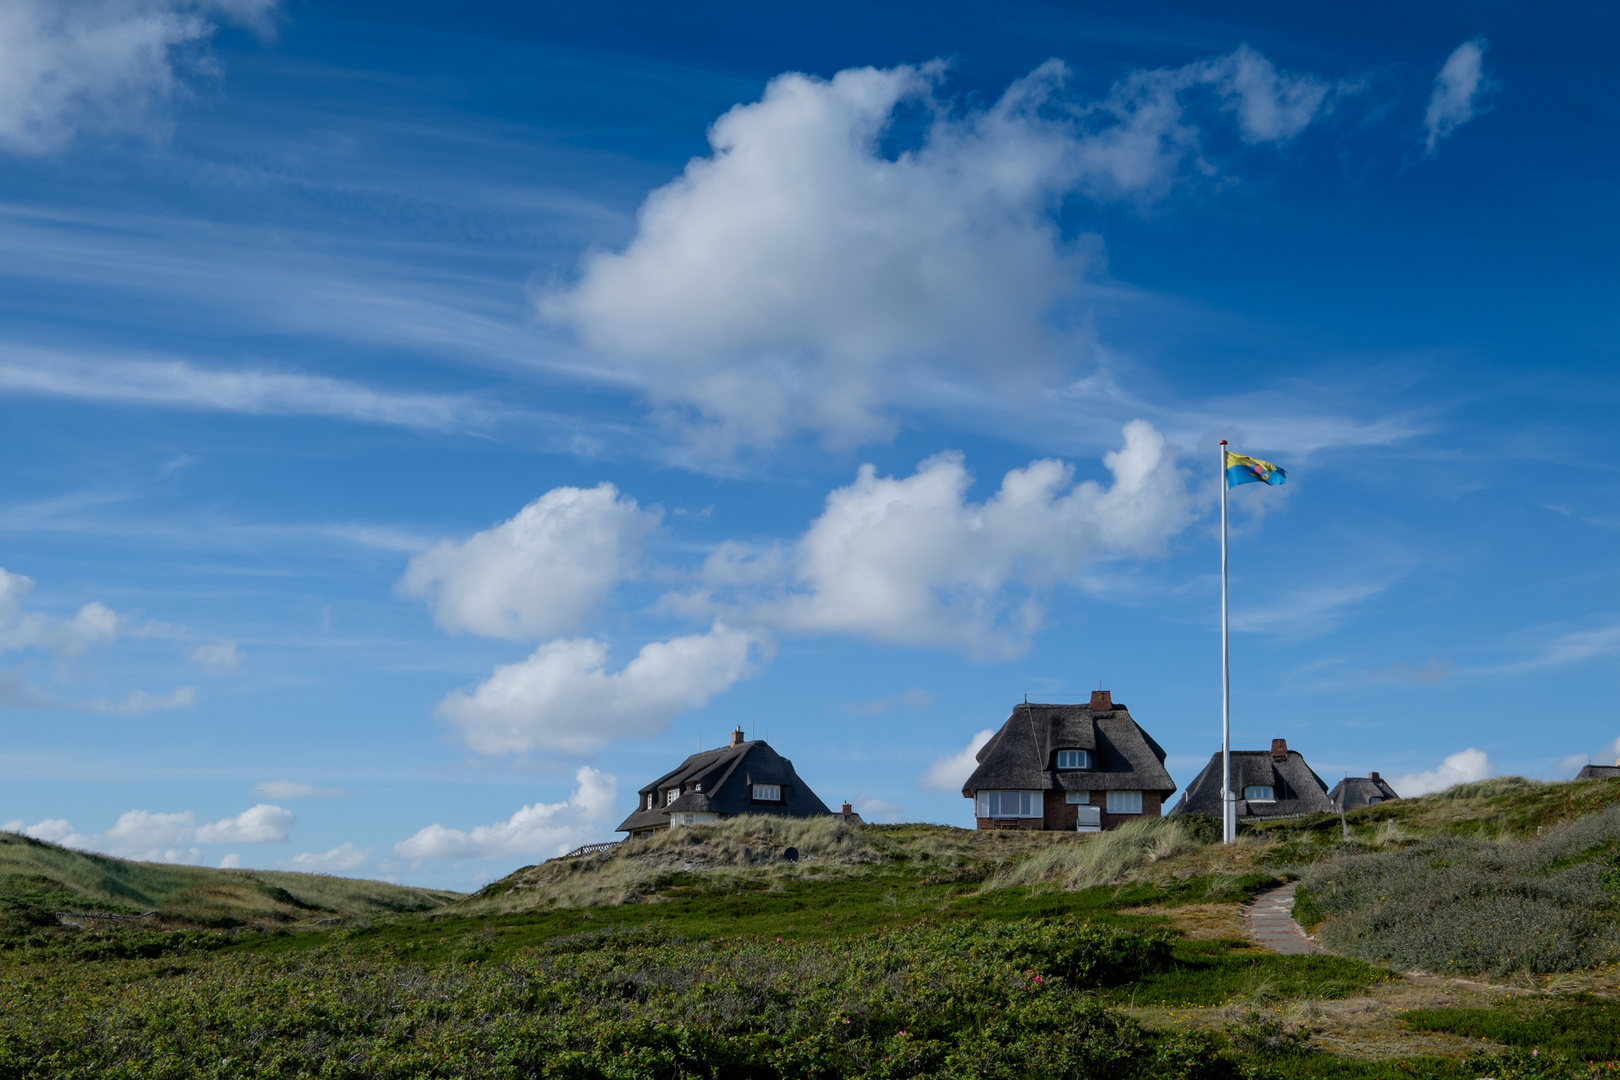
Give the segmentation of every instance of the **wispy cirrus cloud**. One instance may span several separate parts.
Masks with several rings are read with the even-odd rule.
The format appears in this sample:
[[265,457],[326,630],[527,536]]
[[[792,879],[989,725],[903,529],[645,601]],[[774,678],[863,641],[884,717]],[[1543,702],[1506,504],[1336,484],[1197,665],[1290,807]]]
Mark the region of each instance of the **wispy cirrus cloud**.
[[445,431],[477,430],[490,424],[498,411],[465,396],[399,393],[374,389],[358,383],[316,375],[247,368],[200,367],[186,360],[96,357],[10,345],[0,347],[0,394],[64,398],[107,404],[231,412],[254,415],[323,416],[358,422]]
[[1496,86],[1484,72],[1483,61],[1488,42],[1481,36],[1463,43],[1452,52],[1437,75],[1424,118],[1426,132],[1425,153],[1431,157],[1437,152],[1438,144],[1474,117],[1482,101]]

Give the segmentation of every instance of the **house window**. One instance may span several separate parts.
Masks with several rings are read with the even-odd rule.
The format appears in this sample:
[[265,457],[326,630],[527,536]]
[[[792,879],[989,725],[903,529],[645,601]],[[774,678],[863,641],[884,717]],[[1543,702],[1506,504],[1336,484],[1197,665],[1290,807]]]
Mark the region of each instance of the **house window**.
[[1141,814],[1143,810],[1143,800],[1141,791],[1108,791],[1106,797],[1106,809],[1111,814]]
[[1000,818],[1023,818],[1042,817],[1042,792],[1022,791],[979,791],[977,795],[977,813],[979,817]]
[[781,785],[773,784],[753,784],[752,789],[752,797],[754,801],[765,802],[782,802],[782,790]]
[[665,790],[666,794],[665,804],[667,805],[674,802],[680,796],[680,789],[676,787]]
[[1249,785],[1244,788],[1244,799],[1251,801],[1275,801],[1275,791],[1273,785]]
[[1090,751],[1079,749],[1071,749],[1057,751],[1057,770],[1082,770],[1091,768]]
[[1084,805],[1089,804],[1089,791],[1067,791],[1065,800],[1067,804],[1076,805]]
[[1381,803],[1383,800],[1381,796],[1374,796],[1369,798],[1369,805]]

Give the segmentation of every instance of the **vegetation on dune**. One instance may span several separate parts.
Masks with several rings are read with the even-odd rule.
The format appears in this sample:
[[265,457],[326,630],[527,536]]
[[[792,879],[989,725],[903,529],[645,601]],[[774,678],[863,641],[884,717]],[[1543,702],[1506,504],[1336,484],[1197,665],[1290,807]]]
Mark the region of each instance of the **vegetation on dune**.
[[1068,889],[1082,889],[1103,885],[1117,885],[1142,879],[1151,866],[1190,852],[1212,840],[1205,818],[1144,818],[1107,832],[1074,836],[1069,843],[1048,846],[998,870],[986,883],[986,888],[1047,883]]
[[446,964],[425,968],[333,948],[294,957],[215,956],[197,964],[67,965],[6,982],[0,1014],[0,1075],[344,1077],[1022,1077],[1152,1078],[1237,1077],[1234,1063],[1207,1035],[1151,1036],[1090,992],[1098,986],[1128,980],[1168,963],[1169,941],[1159,936],[1066,922],[916,928],[837,943],[678,939],[645,930],[569,936],[498,965]]
[[1609,961],[1620,951],[1620,929],[1614,918],[1620,897],[1620,805],[1616,805],[1524,839],[1496,840],[1443,836],[1378,852],[1349,851],[1307,868],[1302,879],[1314,911],[1323,917],[1319,933],[1323,943],[1336,951],[1407,969],[1503,976],[1518,972],[1541,973],[1569,971]]
[[[468,898],[313,876],[134,864],[0,836],[0,891],[9,919],[0,932],[0,1076],[669,1077],[1052,1076],[1361,1080],[1406,1078],[1536,1080],[1613,1076],[1615,1003],[1552,992],[1495,1004],[1487,994],[1454,1009],[1407,997],[1406,1035],[1453,1056],[1368,1060],[1320,1051],[1313,1019],[1339,999],[1414,992],[1391,966],[1519,974],[1584,965],[1614,954],[1620,859],[1620,782],[1553,785],[1505,779],[1334,816],[1245,824],[1238,844],[1220,845],[1212,822],[1182,817],[1088,835],[742,817],[525,869]],[[1231,905],[1289,874],[1303,875],[1296,913],[1345,956],[1277,956],[1246,941]],[[158,926],[86,920],[77,929],[45,916],[57,910],[140,911],[164,910]],[[1495,1047],[1489,1056],[1463,1057],[1468,1045]]]
[[255,870],[231,870],[135,862],[74,850],[13,833],[0,833],[0,945],[38,928],[57,926],[57,911],[133,915],[156,911],[158,922],[192,926],[225,927],[285,924],[319,919],[428,911],[459,899],[459,894],[321,875]]

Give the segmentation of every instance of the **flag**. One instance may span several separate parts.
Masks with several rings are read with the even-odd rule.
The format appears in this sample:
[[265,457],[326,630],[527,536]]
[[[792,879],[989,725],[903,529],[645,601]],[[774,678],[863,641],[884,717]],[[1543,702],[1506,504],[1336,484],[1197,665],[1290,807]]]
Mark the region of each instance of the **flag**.
[[1262,482],[1274,486],[1283,484],[1286,479],[1286,472],[1275,464],[1243,455],[1232,453],[1228,451],[1225,456],[1227,488],[1250,482]]

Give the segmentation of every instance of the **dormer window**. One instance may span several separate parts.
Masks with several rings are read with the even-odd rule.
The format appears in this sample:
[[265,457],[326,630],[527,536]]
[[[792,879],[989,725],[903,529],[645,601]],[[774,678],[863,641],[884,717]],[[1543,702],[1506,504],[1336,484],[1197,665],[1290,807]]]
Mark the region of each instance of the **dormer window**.
[[754,802],[782,802],[782,787],[778,784],[752,784],[752,796]]
[[1058,770],[1086,770],[1091,768],[1091,755],[1089,751],[1082,749],[1066,749],[1058,751],[1056,757],[1057,761],[1056,766]]
[[1274,787],[1270,785],[1249,785],[1244,788],[1244,798],[1249,801],[1272,802],[1276,799]]
[[665,795],[666,795],[665,804],[667,805],[674,802],[680,796],[680,791],[679,787],[674,787],[666,790]]

